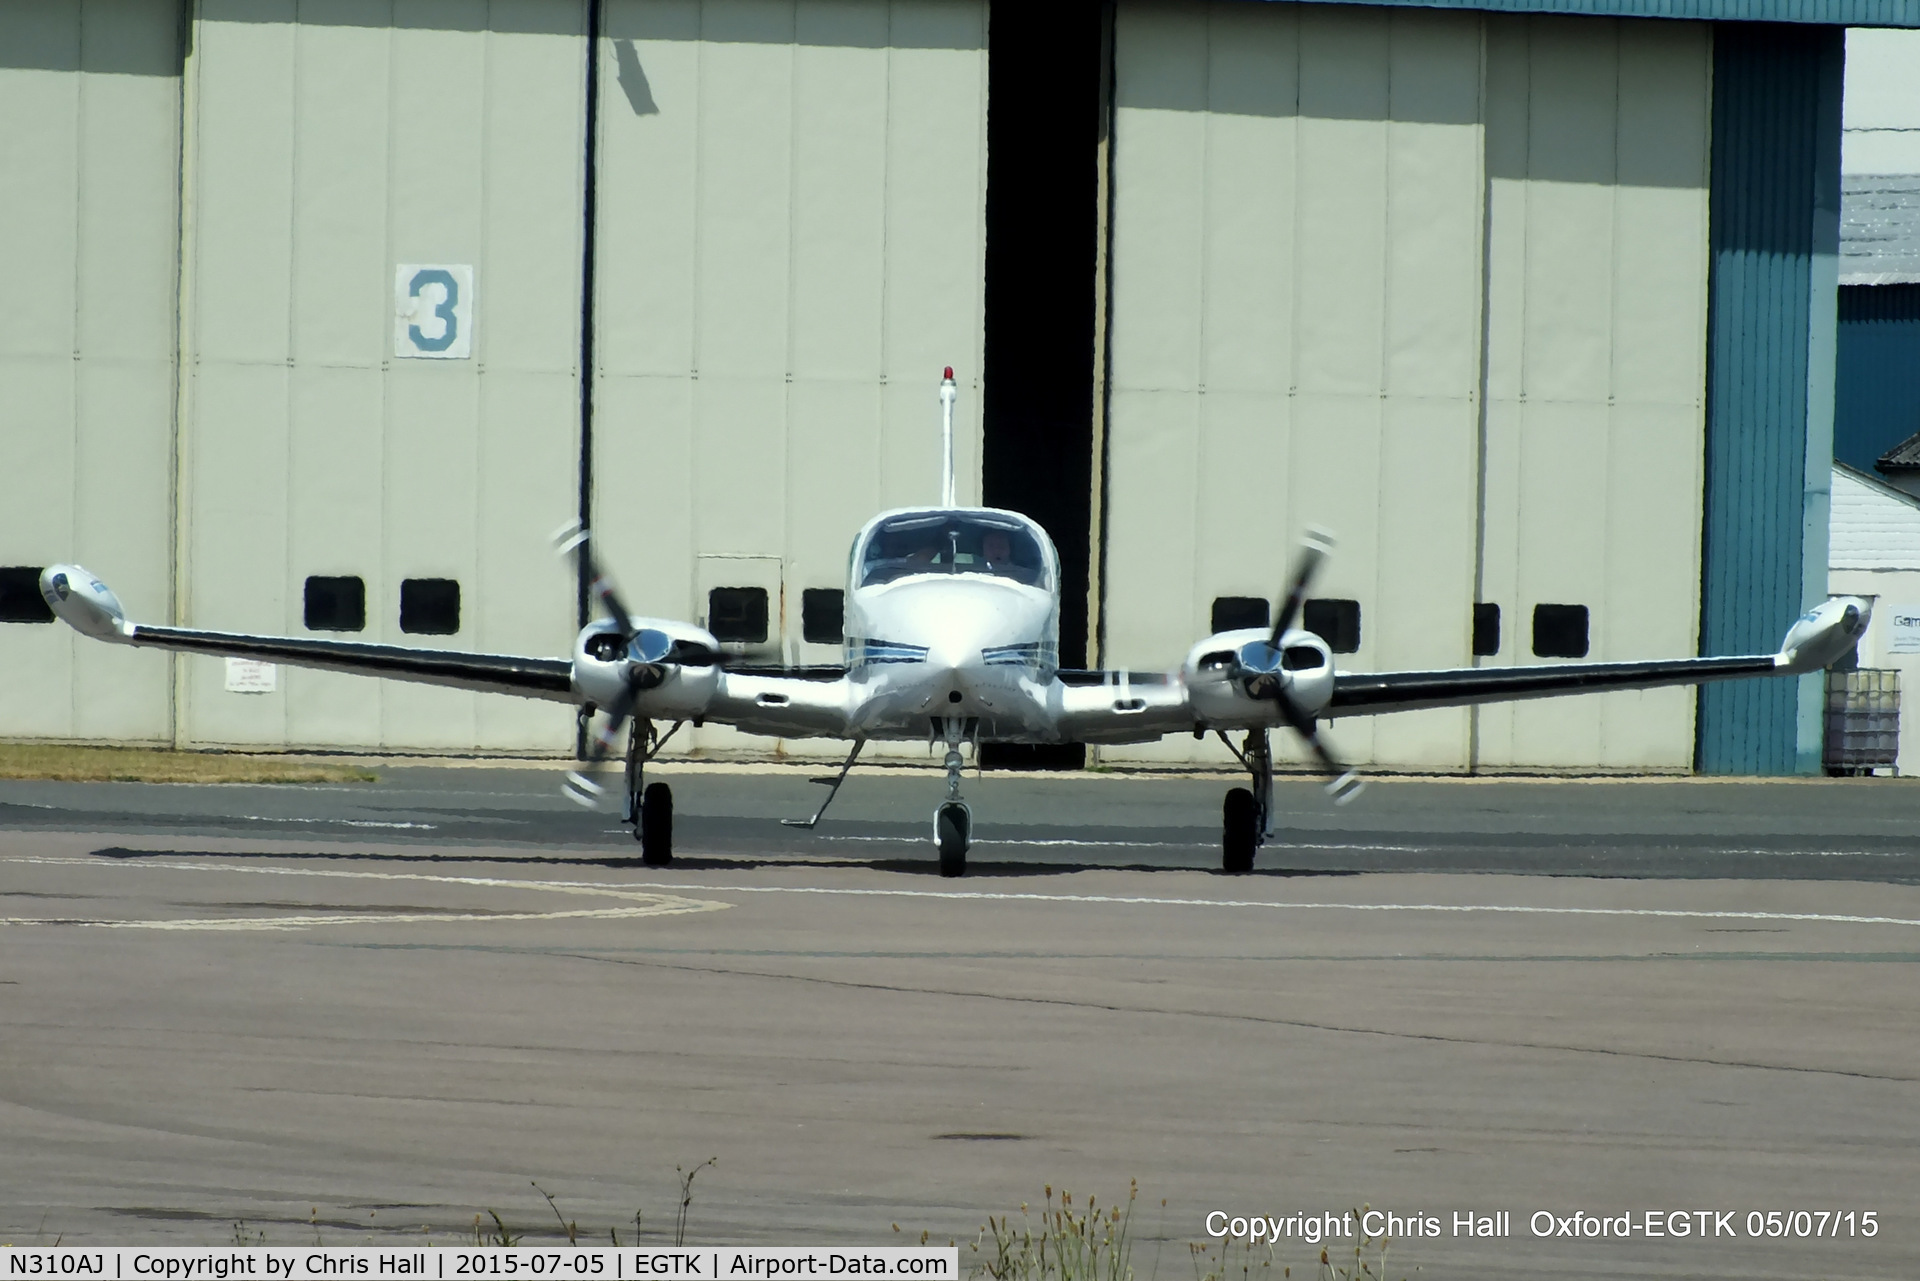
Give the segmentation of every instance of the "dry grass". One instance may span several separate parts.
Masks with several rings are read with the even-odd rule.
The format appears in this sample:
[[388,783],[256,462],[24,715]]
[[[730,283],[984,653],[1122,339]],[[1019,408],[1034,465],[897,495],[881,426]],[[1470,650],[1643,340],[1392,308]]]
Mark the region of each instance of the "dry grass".
[[0,779],[71,781],[123,781],[197,783],[332,783],[376,781],[376,773],[364,767],[323,762],[289,755],[257,755],[130,748],[73,746],[61,744],[0,744]]

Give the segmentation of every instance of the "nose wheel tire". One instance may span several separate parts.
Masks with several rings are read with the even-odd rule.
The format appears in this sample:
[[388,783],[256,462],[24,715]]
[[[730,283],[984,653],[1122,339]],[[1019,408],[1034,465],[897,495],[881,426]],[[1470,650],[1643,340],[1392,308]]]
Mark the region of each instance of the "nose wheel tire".
[[944,877],[959,877],[965,874],[967,853],[970,843],[970,812],[964,803],[950,802],[941,805],[935,813],[935,833],[939,854],[940,873]]
[[646,786],[642,795],[639,815],[635,827],[635,834],[642,847],[642,863],[651,866],[670,865],[672,857],[673,803],[670,788],[666,783],[654,783]]
[[1252,870],[1259,833],[1257,806],[1252,792],[1249,788],[1235,787],[1226,792],[1223,808],[1223,871],[1230,874],[1243,874]]

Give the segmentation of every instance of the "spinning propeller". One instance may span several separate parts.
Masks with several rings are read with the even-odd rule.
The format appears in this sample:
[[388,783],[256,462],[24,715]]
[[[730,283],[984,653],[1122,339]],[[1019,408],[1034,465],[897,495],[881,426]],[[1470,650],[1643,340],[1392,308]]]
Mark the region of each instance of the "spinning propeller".
[[1332,551],[1332,535],[1314,528],[1306,534],[1291,584],[1277,611],[1268,639],[1249,643],[1241,648],[1239,659],[1242,667],[1256,675],[1246,685],[1251,696],[1271,698],[1285,723],[1302,740],[1328,777],[1327,790],[1337,805],[1349,803],[1364,787],[1364,780],[1335,757],[1320,738],[1315,718],[1293,701],[1290,683],[1283,671],[1285,664],[1284,637],[1301,611],[1312,580]]
[[590,590],[616,626],[617,633],[601,632],[597,638],[603,650],[595,656],[622,664],[622,691],[603,707],[608,716],[592,737],[592,744],[582,768],[568,772],[562,791],[569,799],[587,808],[596,807],[607,789],[592,777],[618,747],[619,734],[632,715],[637,694],[662,683],[670,665],[712,665],[720,661],[720,656],[705,646],[678,639],[655,627],[637,627],[609,578],[596,564],[590,551],[590,532],[575,521],[555,532],[554,541],[559,555],[573,554]]

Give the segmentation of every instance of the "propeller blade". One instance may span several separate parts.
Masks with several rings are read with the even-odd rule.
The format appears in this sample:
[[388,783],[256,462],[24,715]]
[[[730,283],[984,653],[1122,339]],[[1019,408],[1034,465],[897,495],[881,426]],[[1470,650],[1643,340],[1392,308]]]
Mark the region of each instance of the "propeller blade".
[[597,808],[606,793],[607,788],[593,777],[617,747],[620,731],[631,716],[634,699],[630,691],[607,709],[607,717],[601,729],[595,733],[587,758],[579,769],[568,772],[562,786],[563,796],[584,808]]
[[1268,644],[1270,648],[1278,649],[1284,633],[1291,627],[1305,600],[1312,580],[1333,549],[1333,536],[1325,530],[1310,528],[1303,537],[1300,556],[1296,563],[1292,582],[1276,613]]
[[576,521],[558,529],[552,537],[560,554],[574,553],[582,570],[589,582],[589,588],[619,627],[623,635],[631,636],[634,630],[631,618],[610,579],[599,570],[590,550],[590,532]]
[[1328,777],[1327,792],[1336,804],[1343,805],[1351,802],[1364,788],[1365,780],[1356,772],[1339,761],[1326,746],[1319,735],[1316,721],[1303,713],[1293,701],[1283,685],[1276,684],[1273,696],[1284,720],[1314,756]]

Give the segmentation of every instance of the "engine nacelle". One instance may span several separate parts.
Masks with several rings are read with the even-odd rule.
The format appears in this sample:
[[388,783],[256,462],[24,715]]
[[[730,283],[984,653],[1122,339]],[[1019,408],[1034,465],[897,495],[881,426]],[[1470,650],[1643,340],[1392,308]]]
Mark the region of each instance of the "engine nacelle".
[[572,658],[572,685],[583,700],[602,707],[612,705],[630,689],[635,694],[634,714],[645,719],[694,719],[704,712],[718,686],[720,645],[707,630],[672,620],[635,618],[632,637],[624,636],[615,621],[599,619],[580,631]]
[[1314,633],[1297,630],[1285,632],[1278,649],[1268,646],[1269,631],[1255,628],[1216,633],[1191,648],[1182,669],[1195,710],[1210,724],[1257,726],[1279,724],[1280,717],[1272,702],[1273,686],[1284,685],[1293,704],[1310,717],[1323,709],[1331,699],[1334,677],[1331,654],[1324,640]]
[[85,568],[75,565],[52,565],[43,570],[39,582],[41,594],[55,614],[78,631],[103,640],[124,641],[131,636],[131,625],[127,622],[124,609],[112,591]]

